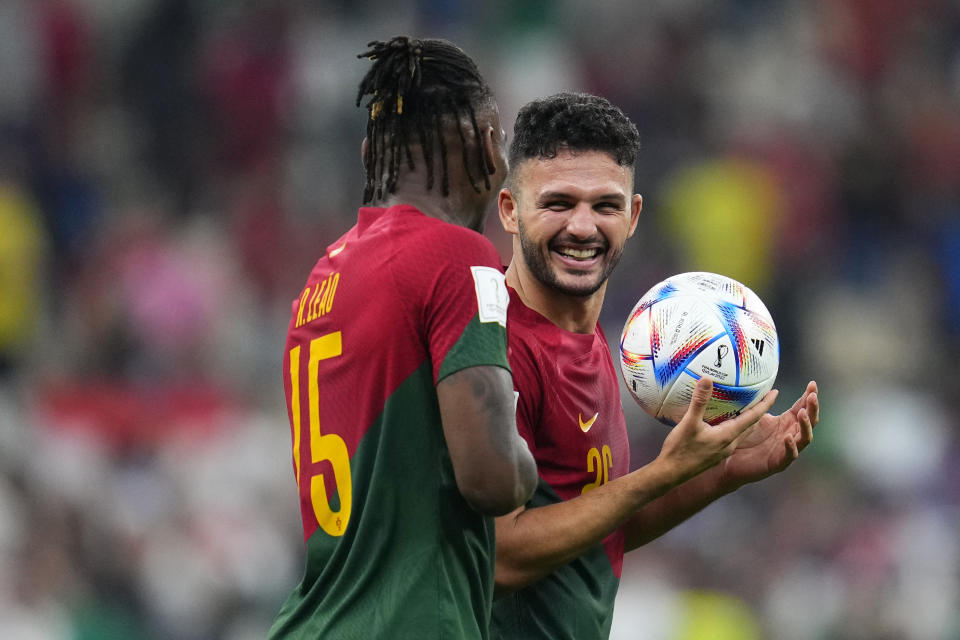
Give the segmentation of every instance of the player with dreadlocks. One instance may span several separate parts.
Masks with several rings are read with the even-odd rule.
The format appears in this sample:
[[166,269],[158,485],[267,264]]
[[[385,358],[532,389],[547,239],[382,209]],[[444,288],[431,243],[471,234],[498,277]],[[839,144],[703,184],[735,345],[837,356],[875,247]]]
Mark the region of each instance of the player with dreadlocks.
[[[496,186],[491,184],[491,177],[504,167],[501,156],[488,151],[483,142],[483,136],[497,137],[489,143],[504,141],[496,102],[473,61],[453,44],[442,40],[411,40],[405,37],[397,37],[388,42],[373,42],[369,51],[357,56],[372,59],[375,63],[361,82],[356,102],[358,106],[366,95],[371,97],[368,103],[367,143],[363,150],[365,176],[364,203],[376,202],[396,192],[402,164],[411,172],[417,169],[412,147],[419,149],[426,175],[425,187],[428,192],[434,189],[435,147],[439,157],[442,196],[451,197],[451,168],[447,155],[459,149],[464,175],[484,209],[468,226],[480,230],[487,203]],[[457,137],[450,141],[451,128]],[[482,179],[484,190],[477,184]]]
[[366,186],[356,225],[327,247],[294,302],[282,365],[292,440],[293,467],[299,493],[306,551],[305,575],[283,606],[271,630],[271,638],[384,638],[487,639],[493,586],[494,530],[492,518],[526,503],[536,484],[536,469],[528,447],[516,430],[512,379],[506,355],[507,292],[496,248],[480,234],[486,209],[506,176],[505,139],[494,98],[470,57],[449,42],[398,37],[386,42],[373,42],[363,55],[374,64],[360,85],[358,104],[369,95],[367,133],[362,149]]

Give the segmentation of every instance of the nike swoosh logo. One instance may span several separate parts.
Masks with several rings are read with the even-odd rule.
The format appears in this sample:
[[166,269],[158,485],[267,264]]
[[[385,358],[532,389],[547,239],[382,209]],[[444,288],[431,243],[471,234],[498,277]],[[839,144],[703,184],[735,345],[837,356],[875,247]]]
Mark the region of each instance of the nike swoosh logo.
[[598,413],[595,413],[588,421],[584,422],[582,418],[582,414],[578,414],[578,419],[579,425],[581,429],[584,433],[588,432],[594,423],[598,416]]

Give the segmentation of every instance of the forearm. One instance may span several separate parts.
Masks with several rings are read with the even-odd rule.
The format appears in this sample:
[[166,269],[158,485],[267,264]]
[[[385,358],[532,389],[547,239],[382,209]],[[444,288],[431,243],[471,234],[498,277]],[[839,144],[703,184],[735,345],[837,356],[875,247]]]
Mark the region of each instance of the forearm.
[[546,506],[518,510],[496,520],[497,553],[496,574],[496,587],[498,596],[517,590],[547,575],[580,555],[614,531],[641,507],[663,495],[675,485],[675,475],[663,464],[652,463],[645,467],[601,486],[573,499]]
[[516,471],[515,492],[515,504],[523,504],[527,502],[535,491],[538,480],[538,474],[535,460],[525,440],[517,434],[514,434],[514,463],[513,467]]
[[757,473],[726,474],[730,457],[749,428],[759,419],[775,400],[777,392],[772,390],[756,405],[733,419],[712,427],[701,420],[713,386],[706,377],[697,382],[687,415],[668,435],[658,457],[646,466],[594,489],[585,495],[550,506],[520,510],[497,520],[496,583],[498,594],[521,588],[564,565],[625,523],[626,550],[633,549],[657,537],[688,518],[719,497],[735,488],[727,478],[746,477]]
[[444,434],[458,489],[463,497],[474,510],[485,515],[496,516],[508,513],[527,501],[535,488],[537,480],[536,465],[527,443],[517,432],[512,378],[509,371],[500,367],[483,365],[465,368],[446,377],[437,384],[437,396]]
[[731,492],[734,488],[722,487],[719,481],[719,467],[714,467],[675,487],[661,496],[647,503],[631,515],[625,525],[625,551],[630,551],[653,541],[694,515],[719,498]]

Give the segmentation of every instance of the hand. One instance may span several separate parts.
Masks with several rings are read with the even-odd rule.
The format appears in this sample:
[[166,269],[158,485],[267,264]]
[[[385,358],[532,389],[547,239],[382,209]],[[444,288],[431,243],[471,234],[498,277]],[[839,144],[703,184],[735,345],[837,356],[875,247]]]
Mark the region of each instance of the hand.
[[810,381],[803,394],[788,411],[776,416],[769,414],[763,415],[752,429],[739,439],[734,452],[718,466],[720,486],[733,490],[745,484],[757,481],[784,470],[798,457],[800,452],[813,440],[813,430],[819,419],[818,387],[815,381]]
[[750,435],[752,431],[776,399],[779,391],[771,390],[755,405],[738,416],[714,426],[710,425],[703,420],[704,411],[712,393],[712,381],[704,377],[696,383],[689,407],[681,420],[668,435],[658,457],[671,471],[673,480],[679,484],[727,460],[739,450],[741,445]]

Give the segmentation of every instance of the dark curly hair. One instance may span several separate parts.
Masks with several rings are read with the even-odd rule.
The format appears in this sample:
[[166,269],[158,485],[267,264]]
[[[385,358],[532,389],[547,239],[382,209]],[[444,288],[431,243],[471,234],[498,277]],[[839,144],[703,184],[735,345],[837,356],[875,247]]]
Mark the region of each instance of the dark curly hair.
[[416,39],[405,36],[397,36],[388,41],[373,41],[368,44],[369,49],[357,57],[372,60],[373,65],[360,84],[356,101],[357,105],[368,95],[367,149],[363,159],[365,171],[364,203],[395,191],[401,162],[405,161],[410,168],[414,169],[414,158],[410,148],[412,142],[419,142],[427,171],[427,190],[432,189],[434,182],[434,140],[438,148],[441,177],[441,190],[444,196],[449,195],[448,163],[445,130],[452,121],[466,150],[467,146],[460,120],[465,118],[472,124],[476,153],[474,158],[463,157],[463,163],[473,189],[479,193],[479,181],[490,190],[489,167],[480,139],[477,112],[490,108],[495,104],[491,90],[480,74],[474,61],[455,44],[439,39]]
[[584,93],[559,93],[554,95],[527,103],[519,110],[514,127],[514,136],[510,146],[509,158],[511,171],[525,160],[536,158],[554,158],[560,150],[581,151],[599,151],[607,153],[621,166],[634,167],[639,150],[640,142],[638,129],[621,110],[604,98]]

